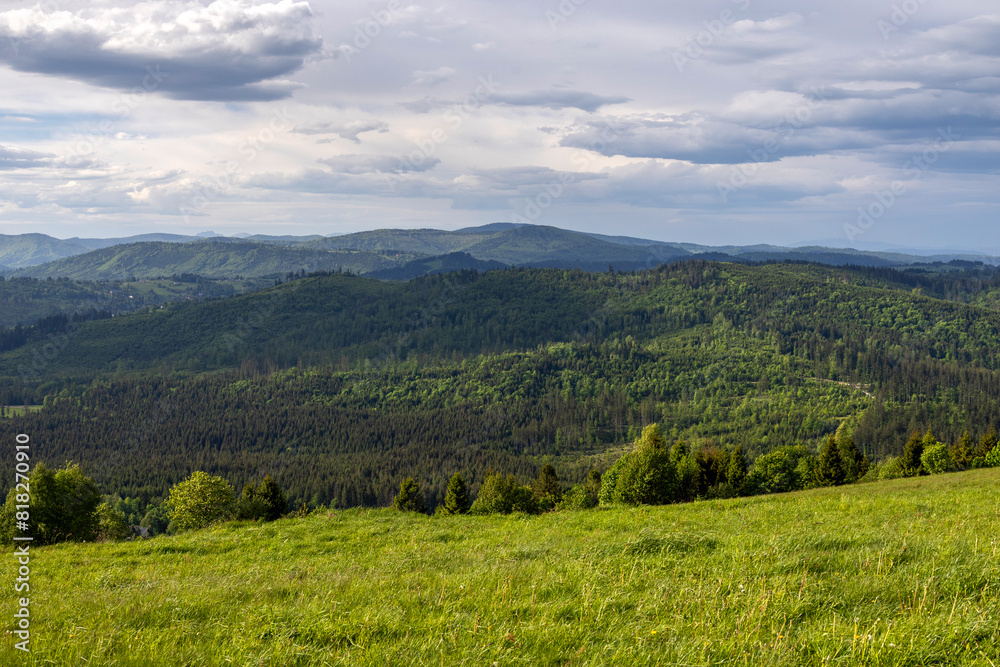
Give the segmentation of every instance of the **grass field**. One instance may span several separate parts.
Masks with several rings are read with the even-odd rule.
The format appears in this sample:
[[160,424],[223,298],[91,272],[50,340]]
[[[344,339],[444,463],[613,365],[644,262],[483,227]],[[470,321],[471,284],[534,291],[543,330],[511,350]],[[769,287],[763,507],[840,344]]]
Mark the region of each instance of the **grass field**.
[[[3,664],[86,665],[996,665],[1000,663],[1000,474],[996,469],[771,496],[670,506],[488,518],[415,516],[389,511],[334,511],[262,525],[232,523],[200,532],[142,542],[70,545],[31,550],[32,654],[27,661],[8,633],[2,642]],[[4,584],[4,617],[9,628],[14,606],[12,585]],[[3,572],[13,583],[16,558],[5,547]]]

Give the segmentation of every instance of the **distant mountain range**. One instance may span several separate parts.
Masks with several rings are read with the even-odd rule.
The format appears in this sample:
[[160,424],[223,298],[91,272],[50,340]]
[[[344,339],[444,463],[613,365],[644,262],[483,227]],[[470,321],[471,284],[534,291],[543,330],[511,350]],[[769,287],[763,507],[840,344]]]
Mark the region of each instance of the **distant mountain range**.
[[333,251],[310,247],[306,244],[291,245],[227,238],[212,238],[183,243],[151,241],[111,246],[51,262],[17,270],[10,275],[42,278],[66,277],[77,280],[139,279],[184,274],[194,274],[209,278],[282,276],[289,272],[305,272],[348,270],[359,274],[395,267],[418,257],[410,253],[384,253],[343,250]]
[[327,237],[318,235],[300,236],[242,235],[226,238],[209,232],[195,236],[152,234],[110,239],[76,238],[61,240],[41,234],[0,235],[0,273],[12,276],[59,277],[86,280],[159,277],[187,273],[213,278],[285,276],[288,272],[345,270],[390,280],[403,280],[429,273],[467,269],[483,270],[511,266],[575,268],[591,271],[643,269],[676,260],[690,258],[748,262],[775,261],[807,261],[838,266],[850,264],[880,267],[900,267],[939,262],[979,262],[996,265],[1000,260],[995,256],[945,252],[933,255],[811,246],[793,248],[763,244],[747,246],[710,246],[577,232],[548,226],[499,223],[450,231],[427,229],[384,229]]

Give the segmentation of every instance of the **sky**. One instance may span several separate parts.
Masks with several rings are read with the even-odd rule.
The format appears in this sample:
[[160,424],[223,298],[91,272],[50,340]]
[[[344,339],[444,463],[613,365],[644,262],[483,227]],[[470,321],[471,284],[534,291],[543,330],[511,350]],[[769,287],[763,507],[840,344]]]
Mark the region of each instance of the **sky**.
[[436,2],[397,0],[320,2],[45,0],[35,5],[0,1],[0,234],[42,233],[61,238],[125,236],[153,232],[182,233],[336,234],[376,228],[459,228],[502,221],[539,224],[583,231],[717,245],[762,243],[964,249],[1000,255],[1000,9],[995,0],[717,0],[459,0]]

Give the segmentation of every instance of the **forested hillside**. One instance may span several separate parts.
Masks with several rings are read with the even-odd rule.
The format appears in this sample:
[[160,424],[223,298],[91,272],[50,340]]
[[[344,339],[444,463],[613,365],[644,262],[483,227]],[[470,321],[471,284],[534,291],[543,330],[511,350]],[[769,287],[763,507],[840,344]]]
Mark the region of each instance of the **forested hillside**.
[[283,276],[288,272],[346,270],[361,273],[393,267],[417,256],[355,251],[331,251],[307,247],[230,239],[210,239],[185,243],[165,242],[146,242],[112,246],[44,264],[22,269],[14,275],[44,278],[65,277],[82,280],[99,280],[160,277],[186,273],[208,278]]
[[580,480],[592,466],[600,468],[647,424],[658,421],[669,439],[683,438],[694,446],[740,447],[751,457],[790,443],[814,447],[847,419],[858,445],[872,460],[899,453],[912,430],[932,428],[941,441],[955,441],[966,429],[976,438],[1000,422],[1000,312],[994,309],[998,280],[995,270],[939,275],[795,264],[750,266],[692,261],[631,274],[529,269],[444,274],[393,284],[339,273],[298,279],[255,294],[82,323],[54,350],[32,342],[0,355],[0,404],[47,403],[45,410],[0,423],[0,437],[25,429],[45,440],[55,464],[73,458],[118,493],[154,497],[195,469],[227,474],[236,482],[272,473],[295,500],[386,505],[402,477],[417,474],[433,496],[441,496],[450,473],[461,469],[475,487],[489,468],[533,477],[542,460],[554,461],[566,481]]

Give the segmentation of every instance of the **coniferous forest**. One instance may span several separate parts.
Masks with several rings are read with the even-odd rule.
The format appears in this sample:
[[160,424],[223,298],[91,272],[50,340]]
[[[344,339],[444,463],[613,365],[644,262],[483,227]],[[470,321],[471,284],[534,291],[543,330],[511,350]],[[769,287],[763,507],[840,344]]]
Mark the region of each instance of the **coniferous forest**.
[[461,471],[474,495],[490,471],[510,473],[525,483],[549,462],[565,483],[583,482],[591,470],[605,471],[655,422],[668,443],[683,441],[690,452],[741,451],[749,461],[779,449],[799,445],[819,456],[827,438],[845,424],[861,454],[874,463],[902,454],[913,433],[931,431],[940,442],[981,441],[1000,421],[1000,280],[995,270],[981,267],[943,273],[789,263],[754,265],[685,261],[636,272],[522,269],[442,274],[394,284],[343,273],[300,275],[265,291],[198,303],[179,303],[132,314],[97,314],[39,322],[37,332],[8,333],[0,361],[0,406],[43,405],[25,414],[4,407],[0,438],[26,431],[45,446],[52,466],[74,461],[106,491],[150,502],[197,469],[223,476],[238,487],[270,474],[286,492],[290,505],[388,506],[405,478],[416,478],[433,504],[443,503],[450,476]]

